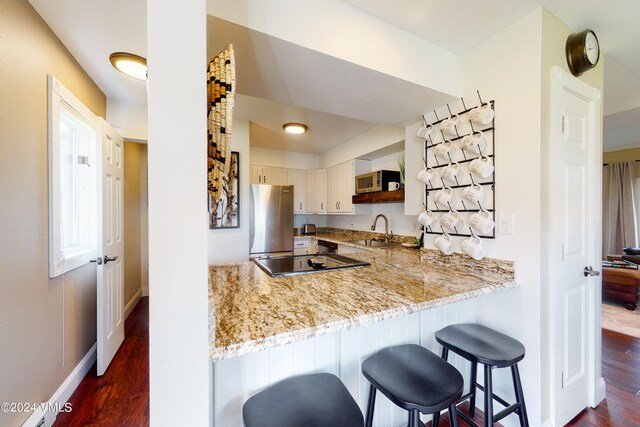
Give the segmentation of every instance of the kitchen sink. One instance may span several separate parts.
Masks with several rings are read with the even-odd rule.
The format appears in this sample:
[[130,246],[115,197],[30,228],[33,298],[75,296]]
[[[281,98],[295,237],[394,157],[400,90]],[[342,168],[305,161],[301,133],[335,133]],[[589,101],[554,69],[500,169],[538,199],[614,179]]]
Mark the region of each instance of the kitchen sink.
[[349,243],[355,244],[357,245],[378,248],[390,247],[401,246],[401,243],[387,241],[380,239],[381,240],[375,239],[367,239],[363,240],[356,240],[346,241]]

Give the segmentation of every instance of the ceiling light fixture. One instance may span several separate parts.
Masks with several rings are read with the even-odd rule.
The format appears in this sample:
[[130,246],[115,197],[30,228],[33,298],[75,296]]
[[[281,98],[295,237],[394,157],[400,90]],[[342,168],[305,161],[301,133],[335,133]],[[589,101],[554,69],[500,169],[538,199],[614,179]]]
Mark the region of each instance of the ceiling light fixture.
[[109,58],[112,66],[121,72],[129,76],[142,80],[147,80],[147,66],[146,59],[140,56],[134,54],[123,52],[113,52]]
[[299,123],[287,123],[283,125],[283,127],[284,131],[288,133],[297,134],[302,134],[306,133],[308,129],[306,125]]

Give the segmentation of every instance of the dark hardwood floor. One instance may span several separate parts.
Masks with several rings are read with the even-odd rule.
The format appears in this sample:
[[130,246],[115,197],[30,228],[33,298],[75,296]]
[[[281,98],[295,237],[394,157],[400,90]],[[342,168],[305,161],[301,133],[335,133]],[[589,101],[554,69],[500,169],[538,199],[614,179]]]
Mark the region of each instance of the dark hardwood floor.
[[[149,425],[149,403],[148,298],[142,298],[125,322],[125,340],[107,371],[103,377],[96,377],[95,364],[69,400],[74,410],[69,413],[60,413],[53,427],[81,427],[85,426],[142,427]],[[607,384],[607,397],[596,409],[586,409],[567,425],[569,426],[592,427],[625,427],[640,426],[640,397],[636,393],[640,394],[640,339],[603,329],[602,340],[603,344],[602,365],[603,376]],[[483,413],[477,409],[474,419],[478,424],[482,424]],[[439,426],[449,426],[448,417],[444,413]],[[467,413],[468,403],[464,403],[461,408]],[[465,422],[460,419],[460,426],[466,426]]]
[[111,426],[116,427],[141,427],[149,425],[149,332],[148,296],[141,299],[125,322],[125,339],[109,367],[102,377],[97,377],[95,364],[70,398],[73,410],[68,413],[59,413],[53,427]]
[[625,427],[640,426],[640,397],[636,393],[640,393],[640,339],[603,329],[602,340],[603,345],[602,360],[602,374],[606,384],[606,399],[595,409],[586,409],[570,422],[567,426],[596,427],[618,426]]

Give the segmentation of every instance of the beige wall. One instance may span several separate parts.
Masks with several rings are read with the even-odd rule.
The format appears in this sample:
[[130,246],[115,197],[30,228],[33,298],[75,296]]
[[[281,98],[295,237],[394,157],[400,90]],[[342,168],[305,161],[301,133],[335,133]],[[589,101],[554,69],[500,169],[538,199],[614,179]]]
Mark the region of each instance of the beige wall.
[[[125,233],[124,276],[124,304],[128,305],[138,292],[148,288],[148,279],[142,266],[148,243],[145,231],[147,226],[147,145],[139,143],[125,141],[124,158],[124,229]],[[148,267],[148,259],[144,264]]]
[[[634,148],[615,151],[605,152],[603,155],[603,163],[610,163],[632,161],[640,160],[640,146],[639,148]],[[636,168],[636,176],[640,178],[640,161],[635,162]]]
[[[40,402],[48,400],[96,341],[96,275],[94,265],[84,266],[52,280],[48,280],[48,194],[47,169],[47,74],[53,74],[95,113],[105,117],[106,98],[26,0],[2,0],[0,6],[0,167],[0,303],[0,402]],[[29,413],[0,413],[0,426],[19,425],[28,417]]]

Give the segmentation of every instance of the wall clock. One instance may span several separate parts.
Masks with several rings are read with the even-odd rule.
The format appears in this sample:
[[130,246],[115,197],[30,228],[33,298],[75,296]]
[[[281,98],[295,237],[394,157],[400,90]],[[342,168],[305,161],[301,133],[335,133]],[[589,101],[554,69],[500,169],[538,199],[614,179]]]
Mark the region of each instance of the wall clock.
[[572,34],[567,38],[565,52],[568,65],[571,72],[574,76],[580,76],[586,71],[596,66],[600,57],[600,49],[598,40],[596,35],[592,30],[588,29],[581,32]]

